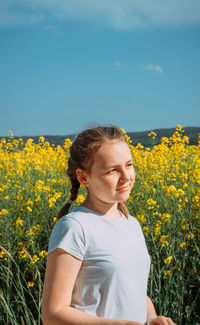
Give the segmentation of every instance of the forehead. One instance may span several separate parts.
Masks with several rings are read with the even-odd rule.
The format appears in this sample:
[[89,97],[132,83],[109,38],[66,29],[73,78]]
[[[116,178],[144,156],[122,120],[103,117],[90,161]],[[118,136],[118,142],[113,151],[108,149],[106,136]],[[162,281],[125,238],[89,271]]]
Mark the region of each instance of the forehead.
[[131,155],[130,150],[126,142],[118,140],[111,140],[113,141],[108,141],[102,145],[98,151],[93,155],[93,166],[95,165],[96,167],[101,168],[114,165],[120,165],[125,163],[130,160],[132,160],[132,156]]

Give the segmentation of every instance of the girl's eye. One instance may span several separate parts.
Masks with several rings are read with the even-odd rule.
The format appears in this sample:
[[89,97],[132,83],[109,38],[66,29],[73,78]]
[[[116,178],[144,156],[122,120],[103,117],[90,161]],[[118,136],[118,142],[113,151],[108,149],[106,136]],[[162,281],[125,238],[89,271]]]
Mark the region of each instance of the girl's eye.
[[116,169],[115,169],[108,171],[108,174],[110,174],[116,171]]
[[126,166],[130,167],[133,167],[133,164],[131,163]]

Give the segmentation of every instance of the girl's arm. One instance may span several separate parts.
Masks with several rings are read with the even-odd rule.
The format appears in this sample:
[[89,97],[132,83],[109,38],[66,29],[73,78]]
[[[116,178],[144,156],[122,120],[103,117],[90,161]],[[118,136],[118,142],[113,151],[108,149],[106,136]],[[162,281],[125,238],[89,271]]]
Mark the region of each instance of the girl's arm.
[[151,320],[157,317],[157,316],[154,305],[153,304],[153,303],[149,297],[147,295],[147,323],[151,321],[149,320]]
[[82,261],[73,256],[58,247],[48,255],[47,260],[42,301],[42,317],[43,325],[142,325],[141,323],[130,321],[109,319],[93,316],[74,308],[70,307],[72,293],[76,278],[81,267]]
[[177,325],[171,320],[173,319],[163,316],[157,316],[153,303],[149,297],[147,295],[147,320],[145,324],[146,325]]

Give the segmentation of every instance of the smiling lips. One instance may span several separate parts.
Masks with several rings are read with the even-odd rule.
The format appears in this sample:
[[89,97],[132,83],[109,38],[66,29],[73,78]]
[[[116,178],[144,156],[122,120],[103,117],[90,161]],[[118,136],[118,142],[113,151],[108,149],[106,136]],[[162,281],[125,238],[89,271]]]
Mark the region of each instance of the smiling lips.
[[125,191],[129,189],[130,187],[130,185],[126,186],[124,186],[116,190],[119,191]]

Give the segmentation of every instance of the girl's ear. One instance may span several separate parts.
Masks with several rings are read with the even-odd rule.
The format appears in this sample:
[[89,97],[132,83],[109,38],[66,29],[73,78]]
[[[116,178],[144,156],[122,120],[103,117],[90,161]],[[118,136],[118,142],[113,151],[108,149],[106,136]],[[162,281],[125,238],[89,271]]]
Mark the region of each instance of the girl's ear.
[[87,187],[88,183],[87,177],[87,173],[86,171],[79,168],[75,170],[77,171],[76,172],[77,178],[80,183],[81,184],[86,187]]

